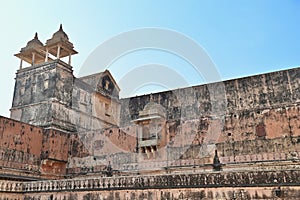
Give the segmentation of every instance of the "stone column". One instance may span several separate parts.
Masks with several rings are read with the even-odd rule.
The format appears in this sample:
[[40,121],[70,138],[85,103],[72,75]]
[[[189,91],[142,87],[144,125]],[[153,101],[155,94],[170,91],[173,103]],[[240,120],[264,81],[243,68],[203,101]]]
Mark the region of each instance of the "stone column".
[[60,59],[60,52],[61,48],[59,44],[57,47],[57,59]]
[[20,64],[19,69],[22,69],[23,61],[24,60],[20,59]]
[[71,54],[70,52],[69,57],[68,63],[71,67]]
[[46,48],[46,51],[45,62],[48,62],[48,55],[49,51],[48,53],[48,48]]
[[32,65],[36,64],[35,63],[35,52],[33,52],[32,55]]

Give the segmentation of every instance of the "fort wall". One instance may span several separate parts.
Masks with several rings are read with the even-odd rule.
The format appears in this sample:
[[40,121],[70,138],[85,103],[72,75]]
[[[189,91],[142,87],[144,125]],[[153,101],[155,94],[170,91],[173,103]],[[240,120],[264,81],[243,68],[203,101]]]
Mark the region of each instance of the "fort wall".
[[58,178],[65,174],[66,168],[66,163],[68,159],[69,140],[69,136],[62,132],[54,130],[46,129],[24,123],[3,117],[0,117],[0,147],[1,145],[0,154],[1,171],[3,172],[3,178],[12,179],[39,179],[43,177],[46,178]]

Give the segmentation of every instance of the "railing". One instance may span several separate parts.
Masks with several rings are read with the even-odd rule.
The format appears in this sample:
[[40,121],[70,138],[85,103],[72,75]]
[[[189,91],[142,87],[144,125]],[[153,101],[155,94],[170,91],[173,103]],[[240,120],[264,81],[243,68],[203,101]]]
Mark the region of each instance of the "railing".
[[300,170],[284,170],[282,171],[264,171],[242,172],[218,172],[202,173],[180,174],[145,176],[131,176],[109,177],[78,179],[50,180],[46,181],[24,182],[16,182],[8,181],[0,182],[0,192],[15,193],[28,193],[49,192],[72,191],[83,191],[106,190],[124,190],[170,188],[196,188],[219,187],[248,187],[288,185],[293,186],[300,186]]
[[[241,155],[222,157],[220,156],[219,158],[222,164],[244,164],[242,163],[248,164],[250,163],[252,167],[254,163],[279,162],[287,161],[296,162],[300,162],[300,152],[294,152],[295,155],[292,157],[284,153],[269,153],[255,154]],[[205,162],[204,163],[200,160],[196,159],[177,159],[179,160],[149,161],[141,162],[141,161],[137,163],[131,162],[127,164],[121,164],[113,166],[114,169],[122,171],[127,171],[127,170],[131,171],[138,170],[150,170],[156,168],[163,168],[170,167],[168,168],[177,167],[189,167],[194,166],[192,167],[202,166]]]
[[158,144],[158,141],[155,137],[155,139],[151,139],[143,140],[139,141],[139,147],[155,146],[159,145]]

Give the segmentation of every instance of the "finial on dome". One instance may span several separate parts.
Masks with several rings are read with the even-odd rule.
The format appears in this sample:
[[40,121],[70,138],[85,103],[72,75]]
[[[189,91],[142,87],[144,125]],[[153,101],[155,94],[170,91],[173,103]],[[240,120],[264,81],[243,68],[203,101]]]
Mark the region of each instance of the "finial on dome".
[[62,31],[63,30],[62,25],[61,23],[60,26],[59,30]]
[[34,38],[34,39],[38,39],[38,33],[36,31]]

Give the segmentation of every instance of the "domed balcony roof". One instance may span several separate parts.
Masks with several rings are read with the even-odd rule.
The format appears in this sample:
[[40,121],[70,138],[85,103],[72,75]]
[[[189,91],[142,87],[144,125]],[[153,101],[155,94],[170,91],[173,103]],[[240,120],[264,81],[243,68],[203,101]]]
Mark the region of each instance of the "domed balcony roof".
[[138,119],[132,121],[134,121],[135,122],[147,120],[158,119],[164,119],[166,116],[166,112],[165,108],[161,105],[150,100],[150,102],[146,105],[142,111],[139,111],[139,115]]
[[68,35],[65,33],[62,27],[62,25],[61,23],[59,30],[53,34],[52,38],[47,40],[46,45],[50,45],[55,44],[58,42],[64,42],[69,43],[69,44],[73,49],[73,44],[70,42],[69,41]]
[[[70,55],[77,54],[78,52],[74,50],[73,42],[72,44],[69,40],[69,39],[68,35],[65,33],[62,27],[62,25],[60,25],[60,27],[58,31],[53,34],[52,38],[47,40],[45,47],[48,49],[49,53],[55,56],[59,55],[58,56],[58,58],[62,58]],[[58,45],[61,48],[59,52],[58,51]]]
[[[35,35],[33,39],[29,41],[25,47],[21,48],[20,53],[14,55],[17,57],[31,64],[36,64],[41,63],[44,61],[45,55],[45,49],[43,43],[38,39],[38,35],[36,32]],[[35,54],[34,59],[33,61],[33,54]]]
[[22,48],[20,52],[23,52],[30,49],[43,48],[44,45],[43,44],[38,38],[38,34],[36,32],[34,38],[27,43],[26,47]]

